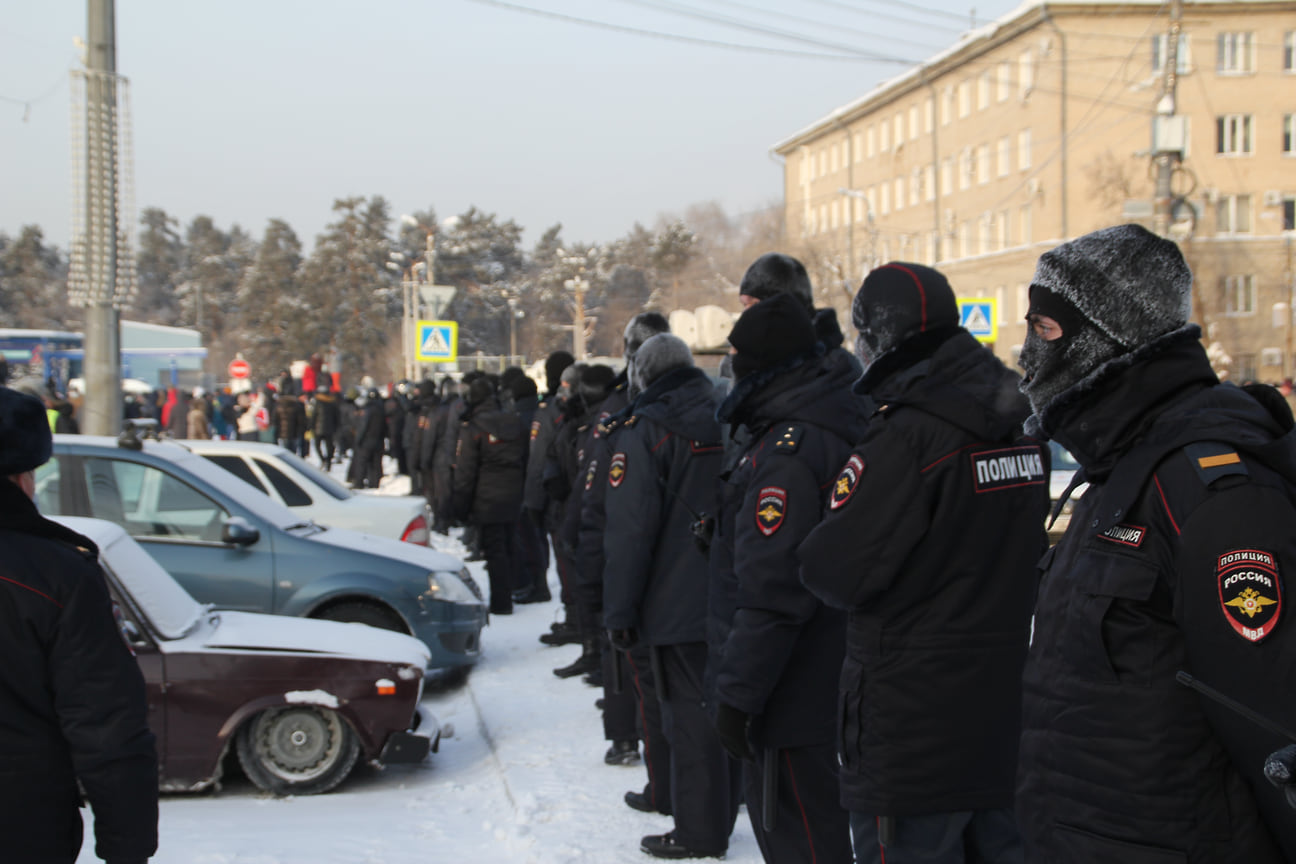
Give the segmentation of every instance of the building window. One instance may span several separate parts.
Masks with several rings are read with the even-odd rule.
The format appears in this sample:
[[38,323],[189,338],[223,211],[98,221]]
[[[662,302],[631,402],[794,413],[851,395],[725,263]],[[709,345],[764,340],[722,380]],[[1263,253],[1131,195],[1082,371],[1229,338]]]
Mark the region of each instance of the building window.
[[868,206],[868,212],[871,217],[878,213],[876,189],[870,185],[866,192],[866,199]]
[[895,198],[895,210],[899,211],[903,209],[905,205],[905,182],[903,178],[896,178],[894,182]]
[[1253,153],[1253,115],[1245,115],[1235,114],[1217,117],[1217,154],[1228,155],[1244,155]]
[[946,157],[941,164],[941,195],[952,195],[953,189],[954,157]]
[[903,112],[897,112],[894,118],[894,138],[895,146],[897,150],[901,147],[905,139],[904,134],[904,117]]
[[880,214],[885,215],[890,212],[890,185],[883,182],[880,186]]
[[984,185],[988,183],[990,179],[991,164],[989,144],[980,144],[977,149],[976,165],[977,169],[977,181],[979,185]]
[[960,154],[959,181],[959,187],[961,191],[970,188],[971,182],[975,172],[974,155],[971,148],[965,147]]
[[1296,31],[1288,31],[1284,33],[1283,46],[1283,71],[1288,73],[1292,72],[1296,72]]
[[1254,72],[1254,34],[1250,32],[1232,32],[1230,33],[1219,33],[1217,37],[1217,74],[1248,74]]
[[830,228],[835,230],[839,226],[840,206],[840,202],[835,200],[831,203],[830,218]]
[[978,253],[983,255],[993,251],[991,247],[992,237],[992,224],[993,218],[992,213],[986,212],[979,221]]
[[1234,196],[1221,196],[1216,203],[1216,223],[1217,233],[1225,234],[1250,233],[1252,229],[1251,224],[1251,195],[1236,195]]
[[1018,90],[1020,98],[1025,99],[1033,89],[1034,79],[1034,61],[1032,52],[1028,50],[1020,55],[1018,61]]
[[980,75],[978,79],[977,92],[977,107],[978,111],[985,110],[990,106],[992,86],[992,72],[989,70],[985,70]]
[[963,80],[958,87],[958,115],[960,119],[968,117],[971,112],[971,84],[970,80]]
[[[1163,33],[1152,37],[1152,68],[1154,73],[1159,74],[1163,73],[1168,56],[1168,34]],[[1187,74],[1191,69],[1190,40],[1188,34],[1181,33],[1178,40],[1176,68],[1178,74]]]
[[1284,155],[1296,155],[1296,114],[1287,114],[1283,116],[1282,151]]
[[827,206],[825,205],[820,205],[819,210],[819,215],[818,219],[819,231],[824,232],[828,231]]
[[998,64],[996,81],[997,89],[997,101],[1002,102],[1007,101],[1011,95],[1011,78],[1012,64],[1008,61],[1003,61]]
[[922,169],[915,168],[911,174],[910,178],[909,203],[916,206],[919,202],[922,195],[923,178]]
[[924,103],[925,131],[928,135],[933,132],[935,123],[935,100],[929,97]]
[[997,177],[1005,177],[1010,173],[1011,167],[1011,140],[1009,136],[1003,136],[998,143],[997,170]]
[[953,118],[955,95],[953,86],[947,86],[942,90],[941,111],[941,122],[942,126],[946,126],[950,124]]
[[821,177],[826,176],[826,152],[821,149],[818,154],[817,161],[817,169],[816,176]]
[[1031,235],[1032,235],[1031,208],[1029,204],[1021,206],[1019,213],[1019,236],[1021,245],[1027,245],[1032,242]]
[[890,147],[889,141],[890,127],[888,123],[884,122],[879,124],[879,152],[884,153],[889,151]]
[[1031,131],[1029,128],[1018,132],[1018,170],[1023,171],[1030,169],[1032,163],[1031,156]]
[[866,130],[865,136],[866,142],[866,156],[870,159],[874,157],[876,152],[876,142],[875,129],[873,125],[869,125]]
[[1235,380],[1244,383],[1256,381],[1258,377],[1257,372],[1256,355],[1252,353],[1239,354],[1234,357],[1234,368],[1237,372],[1237,376]]
[[1254,314],[1255,308],[1255,281],[1253,275],[1234,275],[1221,277],[1221,287],[1224,297],[1226,314],[1232,316],[1245,316]]
[[909,108],[909,117],[908,121],[909,127],[909,136],[910,140],[915,140],[919,137],[920,131],[919,110],[919,106],[916,104]]
[[1283,200],[1283,231],[1296,231],[1296,198],[1288,197]]
[[959,257],[967,257],[971,255],[971,224],[970,220],[966,220],[959,225]]
[[929,163],[925,168],[925,179],[923,184],[924,196],[926,201],[934,201],[936,196],[936,167],[934,163]]
[[1019,283],[1016,289],[1016,307],[1014,321],[1021,321],[1025,319],[1029,310],[1029,286],[1025,283]]
[[1000,213],[996,223],[998,238],[998,244],[999,248],[1004,249],[1010,245],[1009,218],[1010,210],[1004,209]]

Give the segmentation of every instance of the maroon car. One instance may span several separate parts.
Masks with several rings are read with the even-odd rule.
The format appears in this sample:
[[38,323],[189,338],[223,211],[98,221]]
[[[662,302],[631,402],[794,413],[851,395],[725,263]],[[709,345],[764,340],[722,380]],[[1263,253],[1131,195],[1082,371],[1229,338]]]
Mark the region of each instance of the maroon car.
[[219,783],[224,755],[233,747],[244,772],[258,787],[279,794],[310,794],[328,791],[345,779],[360,758],[375,764],[418,762],[437,749],[441,732],[434,718],[419,707],[428,655],[426,646],[413,637],[364,625],[212,609],[197,602],[118,525],[101,520],[58,516],[60,522],[94,540],[123,618],[122,626],[146,679],[151,726],[158,745],[162,791],[197,791]]

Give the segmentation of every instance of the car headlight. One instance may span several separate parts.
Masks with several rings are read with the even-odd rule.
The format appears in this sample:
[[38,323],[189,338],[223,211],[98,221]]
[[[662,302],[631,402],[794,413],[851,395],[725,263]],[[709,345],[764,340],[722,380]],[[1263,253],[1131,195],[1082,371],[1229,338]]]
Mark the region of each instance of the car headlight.
[[444,572],[433,572],[428,575],[429,595],[432,599],[453,603],[476,603],[480,601],[458,575]]

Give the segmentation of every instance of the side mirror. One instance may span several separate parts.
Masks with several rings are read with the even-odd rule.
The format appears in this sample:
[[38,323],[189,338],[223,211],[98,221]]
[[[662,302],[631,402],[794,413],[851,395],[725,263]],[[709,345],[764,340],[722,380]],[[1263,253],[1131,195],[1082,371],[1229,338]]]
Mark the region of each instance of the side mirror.
[[135,646],[147,644],[138,627],[134,621],[123,619],[120,624],[121,631],[129,645]]
[[227,520],[222,526],[221,539],[223,543],[241,546],[249,546],[257,542],[260,536],[259,530],[242,517],[235,516]]

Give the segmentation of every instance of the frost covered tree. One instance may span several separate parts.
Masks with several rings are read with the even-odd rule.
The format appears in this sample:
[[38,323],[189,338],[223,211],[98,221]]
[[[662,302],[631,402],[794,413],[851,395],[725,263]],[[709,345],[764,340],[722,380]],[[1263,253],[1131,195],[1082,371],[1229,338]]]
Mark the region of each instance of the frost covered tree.
[[459,323],[460,353],[480,351],[487,354],[507,354],[509,349],[509,298],[518,299],[525,276],[525,257],[521,247],[522,228],[513,220],[501,221],[494,215],[471,207],[439,232],[437,240],[437,282],[452,285],[458,289],[448,311]]
[[139,250],[136,259],[138,292],[133,305],[134,310],[143,320],[166,325],[177,325],[180,308],[175,288],[183,278],[182,273],[185,257],[185,248],[178,231],[178,221],[159,208],[146,208],[140,218],[141,230],[138,237]]
[[22,228],[17,238],[11,239],[0,233],[0,326],[60,330],[75,329],[69,315],[66,290],[67,262],[58,249],[45,243],[42,230],[33,224]]
[[211,217],[200,215],[192,220],[185,233],[184,256],[176,291],[179,308],[178,323],[198,329],[205,339],[216,341],[224,337],[235,308],[235,292],[243,271],[255,256],[255,243],[237,224],[227,233],[217,227]]
[[308,357],[315,347],[307,336],[311,311],[302,295],[297,275],[302,263],[302,247],[296,234],[284,220],[272,219],[268,224],[252,264],[243,274],[236,291],[236,307],[239,314],[238,329],[245,359],[266,378],[277,370],[288,368],[293,360]]

